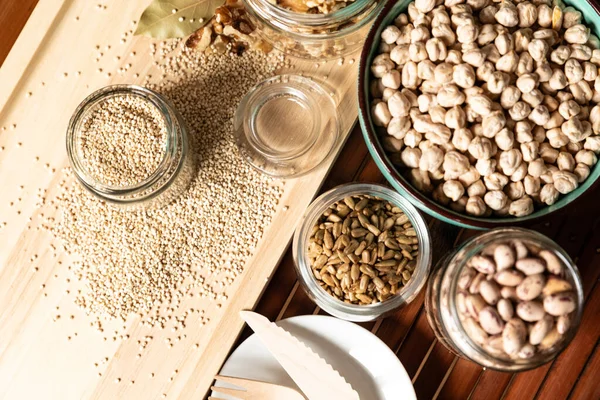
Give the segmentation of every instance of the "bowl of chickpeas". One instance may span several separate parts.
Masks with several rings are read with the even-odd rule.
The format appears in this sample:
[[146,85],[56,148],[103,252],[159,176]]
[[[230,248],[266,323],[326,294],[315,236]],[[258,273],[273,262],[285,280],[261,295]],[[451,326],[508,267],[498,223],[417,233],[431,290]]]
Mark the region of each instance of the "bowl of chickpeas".
[[373,25],[362,52],[359,73],[359,119],[367,146],[377,165],[391,185],[417,207],[435,217],[458,226],[484,229],[541,219],[571,203],[596,184],[599,176],[600,130],[600,15],[589,2],[505,1],[498,3],[488,0],[402,1],[388,3]]

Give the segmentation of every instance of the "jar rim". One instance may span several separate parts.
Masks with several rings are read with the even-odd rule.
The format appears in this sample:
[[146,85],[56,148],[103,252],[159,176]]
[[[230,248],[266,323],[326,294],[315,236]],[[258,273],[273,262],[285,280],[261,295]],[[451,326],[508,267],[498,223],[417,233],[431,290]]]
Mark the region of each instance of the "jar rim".
[[[155,91],[138,85],[116,84],[101,88],[91,93],[78,105],[69,122],[66,138],[67,155],[76,177],[83,187],[96,196],[105,201],[116,203],[127,203],[144,201],[157,196],[169,187],[183,166],[184,157],[187,152],[187,134],[182,117],[176,112],[173,104],[163,96]],[[115,186],[104,183],[93,177],[85,166],[77,148],[80,123],[91,110],[107,98],[125,95],[135,96],[142,99],[153,106],[160,112],[166,127],[167,135],[164,152],[161,160],[155,171],[142,181],[130,186]],[[179,163],[177,167],[170,177],[160,184],[158,188],[146,194],[143,193],[161,181],[169,171],[174,161]],[[178,149],[182,151],[181,158],[177,161]]]
[[[424,286],[428,278],[432,260],[431,241],[428,227],[424,219],[417,209],[397,192],[380,184],[362,183],[348,183],[334,188],[323,194],[313,201],[303,216],[301,226],[296,229],[293,240],[293,256],[298,277],[318,306],[330,314],[343,319],[353,321],[367,321],[375,319],[387,314],[401,306],[409,303],[417,296]],[[414,274],[408,283],[396,294],[383,302],[367,305],[356,305],[346,303],[330,295],[319,285],[311,269],[307,253],[308,240],[314,223],[329,206],[347,196],[366,194],[388,201],[401,209],[409,219],[415,229],[419,243],[419,254]]]
[[[491,358],[501,366],[497,368],[491,367],[488,368],[506,371],[522,371],[538,367],[550,361],[567,347],[575,335],[581,319],[584,301],[582,284],[578,269],[564,249],[553,240],[539,232],[532,230],[518,227],[500,228],[493,229],[469,239],[459,246],[447,261],[447,265],[457,258],[462,257],[459,263],[454,266],[451,272],[449,267],[444,272],[442,279],[452,272],[452,276],[449,283],[448,308],[451,317],[455,322],[455,327],[468,345],[470,351],[482,359]],[[493,242],[502,239],[508,240],[512,239],[523,240],[535,240],[551,249],[561,262],[568,272],[569,276],[575,284],[574,289],[576,293],[578,306],[571,327],[558,347],[542,355],[534,360],[530,359],[508,359],[498,357],[486,351],[469,336],[460,319],[456,299],[461,272],[471,257]],[[444,328],[448,334],[448,330],[443,323]],[[530,238],[523,238],[524,234]],[[444,312],[441,319],[444,320]],[[465,350],[459,347],[460,351]]]

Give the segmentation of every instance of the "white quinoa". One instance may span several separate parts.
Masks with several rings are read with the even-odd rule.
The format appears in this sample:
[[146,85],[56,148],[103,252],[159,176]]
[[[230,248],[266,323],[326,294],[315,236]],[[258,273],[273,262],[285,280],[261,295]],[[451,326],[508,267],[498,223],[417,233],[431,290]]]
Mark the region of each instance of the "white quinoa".
[[[161,303],[176,307],[187,293],[194,292],[219,302],[227,299],[226,289],[242,271],[272,217],[283,190],[281,184],[256,171],[238,156],[233,135],[232,116],[241,98],[253,85],[275,73],[283,64],[283,57],[248,51],[243,56],[216,55],[208,57],[173,43],[151,50],[164,77],[160,84],[147,85],[168,97],[185,119],[189,131],[191,154],[197,157],[198,171],[187,192],[163,209],[144,211],[126,211],[116,209],[88,194],[68,173],[70,182],[60,194],[57,205],[63,216],[51,229],[63,242],[68,251],[79,255],[82,261],[76,264],[76,274],[86,280],[88,288],[76,301],[88,311],[125,319],[130,313],[149,314],[148,324],[164,326],[166,320],[160,315]],[[208,274],[218,278],[204,279]]]
[[96,180],[107,185],[122,187],[132,186],[141,183],[151,176],[157,169],[164,157],[167,132],[166,124],[160,112],[153,104],[137,95],[119,95],[104,100],[97,104],[83,120],[80,132],[79,151],[87,172]]

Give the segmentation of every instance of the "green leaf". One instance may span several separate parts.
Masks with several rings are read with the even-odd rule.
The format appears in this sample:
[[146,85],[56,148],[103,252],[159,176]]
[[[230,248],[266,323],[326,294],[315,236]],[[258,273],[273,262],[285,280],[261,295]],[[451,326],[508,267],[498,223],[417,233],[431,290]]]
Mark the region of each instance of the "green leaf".
[[135,35],[143,35],[159,39],[178,38],[187,36],[204,26],[214,15],[215,9],[224,4],[224,0],[152,0],[152,3],[146,8],[141,17],[135,33]]

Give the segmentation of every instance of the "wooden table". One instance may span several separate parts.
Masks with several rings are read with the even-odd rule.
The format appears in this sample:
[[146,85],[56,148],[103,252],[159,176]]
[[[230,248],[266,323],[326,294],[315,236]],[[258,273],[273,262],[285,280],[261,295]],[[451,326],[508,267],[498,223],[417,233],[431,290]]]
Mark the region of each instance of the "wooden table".
[[[580,330],[571,345],[554,361],[534,370],[518,374],[502,373],[483,369],[473,363],[456,357],[437,341],[427,322],[423,307],[423,292],[410,305],[384,320],[360,324],[382,339],[399,357],[412,379],[419,399],[439,398],[458,399],[533,399],[600,399],[600,324],[597,320],[600,313],[600,215],[597,205],[600,187],[593,191],[545,223],[528,226],[545,234],[557,241],[578,264],[584,283],[586,305]],[[294,270],[291,253],[289,249],[255,310],[273,320],[304,314],[323,314],[299,287]],[[323,186],[322,191],[350,181],[373,182],[384,182],[384,178],[369,155],[357,125],[352,133]],[[0,0],[0,66],[38,0]],[[477,232],[457,228],[428,217],[435,250],[434,262],[446,252]],[[246,329],[242,334],[240,342],[251,333]]]

